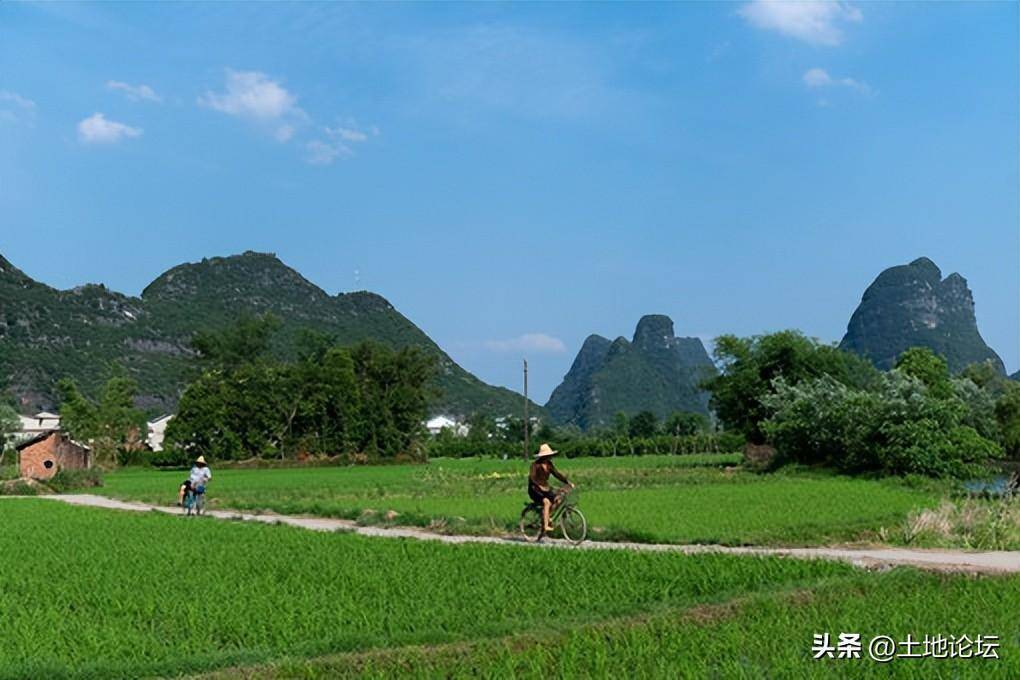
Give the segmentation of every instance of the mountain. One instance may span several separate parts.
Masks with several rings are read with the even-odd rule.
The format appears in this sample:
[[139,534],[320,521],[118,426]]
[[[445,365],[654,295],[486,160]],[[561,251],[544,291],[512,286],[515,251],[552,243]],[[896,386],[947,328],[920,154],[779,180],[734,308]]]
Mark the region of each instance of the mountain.
[[929,258],[921,257],[906,265],[895,266],[882,272],[865,291],[860,304],[852,316],[839,347],[866,357],[879,369],[890,369],[904,350],[914,346],[928,347],[945,358],[954,373],[973,363],[991,361],[1000,373],[1006,373],[1001,359],[983,340],[977,328],[973,297],[965,279],[955,272],[943,279],[939,268]]
[[546,405],[550,415],[557,422],[576,425],[583,429],[609,425],[617,411],[632,415],[643,410],[653,411],[661,420],[676,411],[687,411],[708,414],[708,394],[699,388],[699,382],[715,373],[715,368],[699,338],[675,337],[672,319],[662,315],[647,315],[639,321],[632,342],[620,337],[614,341],[592,334],[585,341],[562,383],[555,389]]
[[35,281],[0,256],[0,379],[14,393],[24,411],[55,408],[54,386],[62,377],[73,377],[87,393],[95,395],[117,363],[137,380],[141,389],[140,405],[152,411],[173,411],[181,392],[196,371],[190,340],[195,331],[221,329],[245,314],[273,313],[284,322],[275,349],[283,357],[293,356],[297,336],[304,327],[332,334],[344,345],[370,339],[395,347],[416,346],[437,357],[439,370],[435,383],[441,393],[431,407],[434,413],[466,414],[476,411],[499,415],[521,411],[523,397],[512,391],[488,385],[459,366],[424,333],[381,296],[364,291],[331,296],[270,254],[247,252],[242,255],[212,258],[178,266],[157,277],[138,298],[115,293],[100,285],[88,285],[62,292]]
[[1012,380],[1016,381],[1020,381],[1020,370],[1016,371],[1018,372],[1013,373],[1010,377]]

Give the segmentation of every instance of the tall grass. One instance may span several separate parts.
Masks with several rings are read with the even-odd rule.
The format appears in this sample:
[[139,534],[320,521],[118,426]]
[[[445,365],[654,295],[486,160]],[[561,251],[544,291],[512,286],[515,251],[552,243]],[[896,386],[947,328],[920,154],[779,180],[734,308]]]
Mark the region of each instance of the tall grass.
[[902,525],[902,542],[909,544],[945,547],[949,546],[980,550],[1020,550],[1020,499],[987,499],[968,498],[944,501],[936,508],[915,510]]

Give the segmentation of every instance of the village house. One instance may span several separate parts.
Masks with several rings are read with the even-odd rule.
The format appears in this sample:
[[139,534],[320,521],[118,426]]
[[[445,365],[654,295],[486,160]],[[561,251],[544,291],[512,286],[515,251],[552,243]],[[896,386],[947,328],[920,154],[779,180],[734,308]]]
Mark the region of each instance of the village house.
[[147,423],[147,435],[146,442],[150,450],[154,452],[162,452],[167,426],[174,416],[172,415],[164,415]]
[[54,431],[60,429],[60,418],[58,415],[44,411],[31,416],[19,415],[20,424],[19,430],[11,434],[11,442],[16,445],[21,442],[35,437],[41,434]]
[[18,444],[16,448],[19,456],[20,477],[42,481],[50,479],[60,470],[87,469],[92,465],[91,450],[86,446],[73,440],[65,433],[58,430],[43,432]]
[[469,429],[467,425],[458,422],[448,416],[443,415],[439,415],[428,420],[425,424],[426,428],[431,435],[438,435],[443,429],[448,429],[458,436],[467,436]]

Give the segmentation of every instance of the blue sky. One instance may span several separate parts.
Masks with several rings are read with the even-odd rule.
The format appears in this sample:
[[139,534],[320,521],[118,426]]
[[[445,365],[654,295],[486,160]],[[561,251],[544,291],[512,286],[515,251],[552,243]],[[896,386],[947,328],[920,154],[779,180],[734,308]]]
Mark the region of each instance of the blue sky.
[[1020,368],[1020,237],[1019,233],[1017,3],[747,3],[646,4],[0,4],[0,252],[32,276],[61,288],[94,280],[131,295],[174,264],[252,249],[273,252],[330,293],[364,288],[382,293],[467,368],[489,382],[519,387],[521,355],[530,357],[533,394],[541,402],[558,383],[586,335],[629,336],[643,313],[669,313],[680,335],[754,334],[793,326],[827,341],[838,341],[864,289],[881,269],[927,254],[944,270],[963,273],[975,294],[980,330],[1012,371]]

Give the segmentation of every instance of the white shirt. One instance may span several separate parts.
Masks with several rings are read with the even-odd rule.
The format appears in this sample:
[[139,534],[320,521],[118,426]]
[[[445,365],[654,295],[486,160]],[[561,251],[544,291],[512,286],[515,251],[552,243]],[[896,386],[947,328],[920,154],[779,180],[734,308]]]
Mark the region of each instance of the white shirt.
[[208,480],[211,479],[211,471],[209,467],[201,467],[196,465],[191,468],[189,479],[193,487],[196,486],[205,485]]

